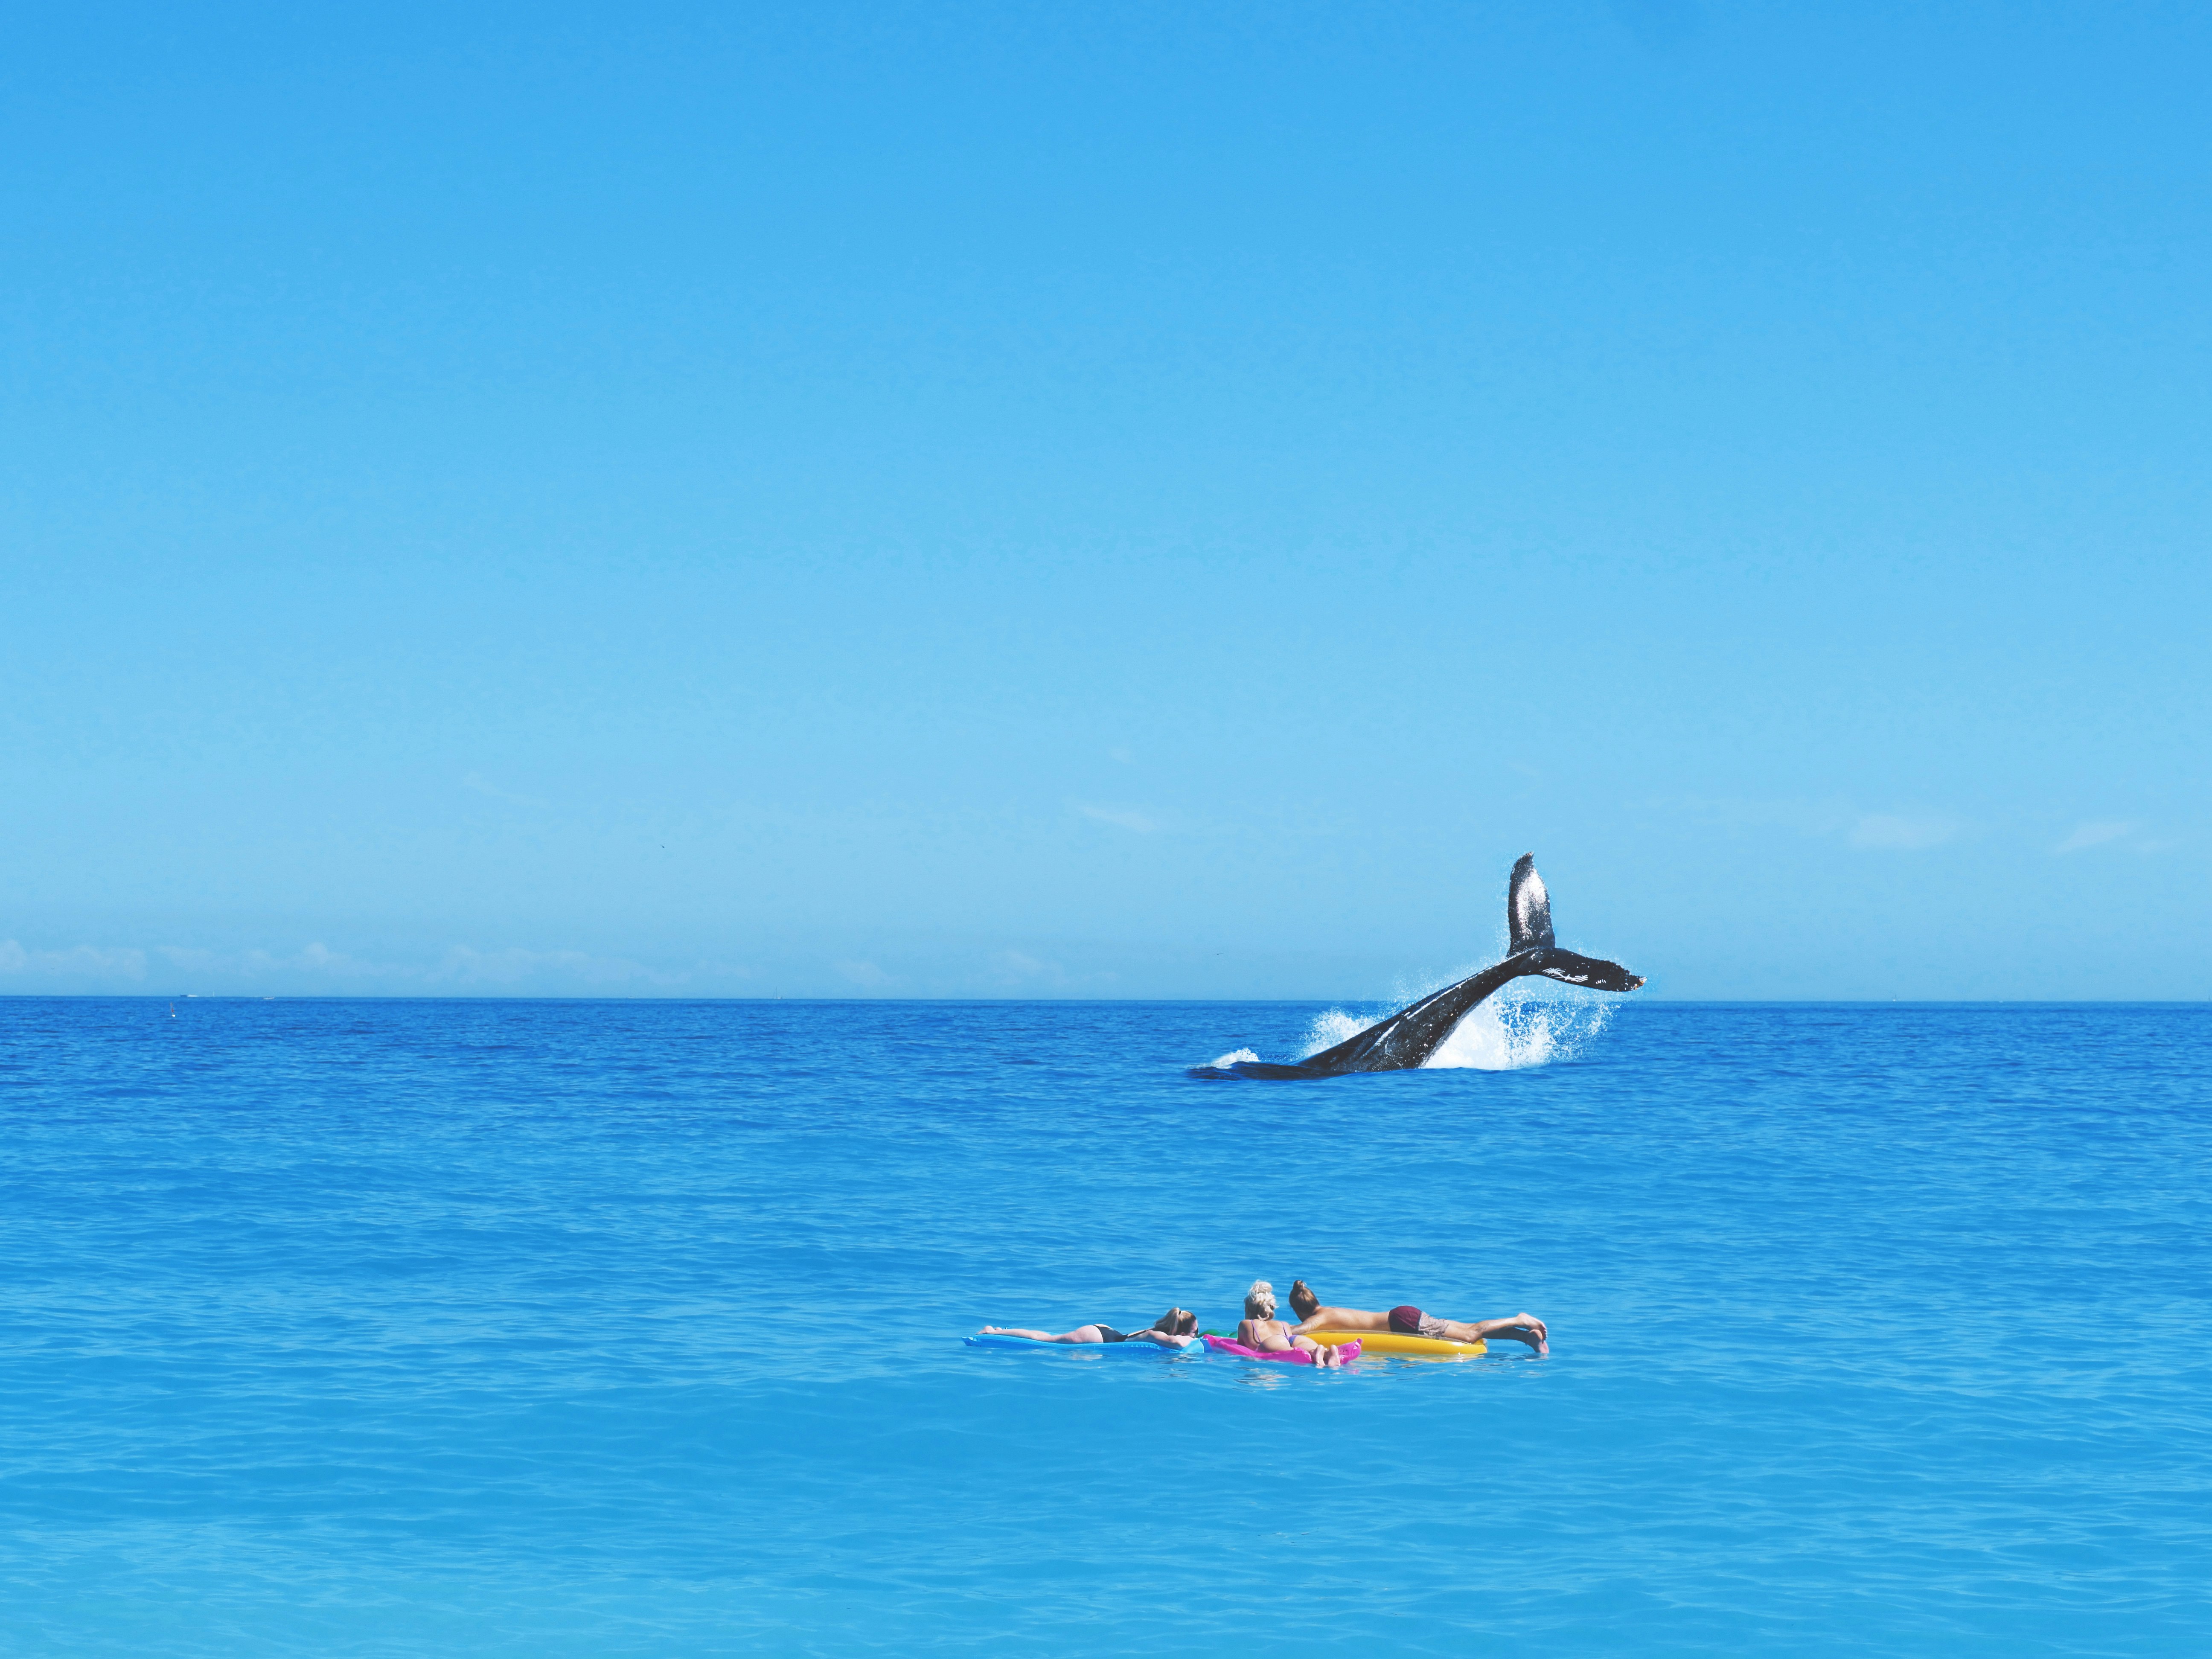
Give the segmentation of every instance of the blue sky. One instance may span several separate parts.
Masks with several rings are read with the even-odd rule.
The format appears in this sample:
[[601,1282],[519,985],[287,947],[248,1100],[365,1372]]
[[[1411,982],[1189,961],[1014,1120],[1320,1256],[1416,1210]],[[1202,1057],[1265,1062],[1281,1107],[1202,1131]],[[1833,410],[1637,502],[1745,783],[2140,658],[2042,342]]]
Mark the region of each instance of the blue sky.
[[1389,997],[1492,955],[1510,860],[1536,852],[1565,943],[1624,960],[1672,997],[2212,997],[2212,578],[2207,556],[2212,14],[2181,7],[1699,5],[620,8],[76,9],[17,17],[0,74],[0,992]]

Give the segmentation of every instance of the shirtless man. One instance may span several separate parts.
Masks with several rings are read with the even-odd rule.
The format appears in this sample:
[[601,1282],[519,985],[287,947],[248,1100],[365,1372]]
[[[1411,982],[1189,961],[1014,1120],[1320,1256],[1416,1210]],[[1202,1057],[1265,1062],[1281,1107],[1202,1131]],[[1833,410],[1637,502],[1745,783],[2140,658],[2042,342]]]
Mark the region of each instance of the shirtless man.
[[1524,1312],[1509,1317],[1467,1322],[1435,1318],[1408,1304],[1380,1312],[1323,1305],[1302,1279],[1294,1281],[1290,1295],[1291,1308],[1301,1319],[1294,1334],[1304,1335],[1316,1331],[1389,1333],[1460,1342],[1473,1342],[1503,1337],[1528,1345],[1537,1354],[1548,1354],[1547,1331],[1543,1322]]

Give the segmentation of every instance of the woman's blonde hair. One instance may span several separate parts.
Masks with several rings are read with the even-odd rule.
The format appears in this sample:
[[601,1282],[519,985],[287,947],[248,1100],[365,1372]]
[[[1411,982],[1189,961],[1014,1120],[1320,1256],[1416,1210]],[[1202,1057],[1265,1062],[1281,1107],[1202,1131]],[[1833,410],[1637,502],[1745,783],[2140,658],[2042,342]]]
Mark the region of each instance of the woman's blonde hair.
[[1276,1299],[1272,1285],[1264,1279],[1254,1281],[1244,1295],[1244,1314],[1247,1318],[1273,1319],[1276,1307]]

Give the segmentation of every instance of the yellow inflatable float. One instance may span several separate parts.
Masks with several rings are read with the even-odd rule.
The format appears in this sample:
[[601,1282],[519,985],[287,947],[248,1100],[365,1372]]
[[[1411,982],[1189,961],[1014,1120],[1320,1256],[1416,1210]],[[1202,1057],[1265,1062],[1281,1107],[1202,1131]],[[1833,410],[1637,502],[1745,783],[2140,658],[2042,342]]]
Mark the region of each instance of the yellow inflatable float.
[[1381,1355],[1448,1358],[1472,1358],[1487,1354],[1486,1341],[1463,1342],[1430,1339],[1394,1333],[1317,1331],[1306,1334],[1316,1343],[1334,1346],[1355,1341],[1361,1343],[1361,1356]]

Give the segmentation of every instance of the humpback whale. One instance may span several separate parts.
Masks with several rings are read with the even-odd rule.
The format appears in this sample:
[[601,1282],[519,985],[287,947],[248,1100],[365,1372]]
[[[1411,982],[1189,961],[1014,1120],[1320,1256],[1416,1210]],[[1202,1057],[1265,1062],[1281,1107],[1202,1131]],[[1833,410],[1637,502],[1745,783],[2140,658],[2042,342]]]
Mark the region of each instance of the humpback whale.
[[1502,961],[1452,985],[1436,991],[1335,1046],[1290,1066],[1245,1060],[1227,1067],[1194,1067],[1193,1075],[1295,1079],[1416,1067],[1424,1065],[1470,1012],[1502,987],[1520,976],[1538,975],[1600,990],[1627,993],[1645,981],[1613,962],[1588,957],[1561,948],[1555,942],[1547,890],[1528,854],[1513,866],[1508,896],[1509,953]]

